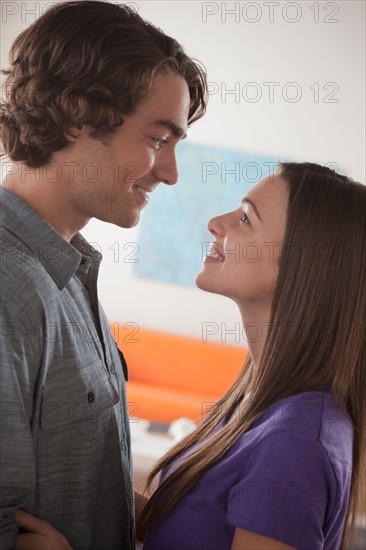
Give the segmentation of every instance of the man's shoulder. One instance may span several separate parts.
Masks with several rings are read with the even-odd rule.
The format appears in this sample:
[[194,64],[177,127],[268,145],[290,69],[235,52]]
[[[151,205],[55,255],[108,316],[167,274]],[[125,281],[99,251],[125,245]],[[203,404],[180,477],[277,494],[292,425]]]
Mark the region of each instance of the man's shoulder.
[[11,230],[1,224],[0,231],[1,272],[11,273],[15,276],[28,275],[32,277],[36,269],[38,276],[41,271],[42,265],[40,261],[39,254],[37,254],[37,242],[32,249],[19,237]]
[[4,305],[10,298],[13,303],[15,293],[19,302],[33,300],[37,300],[37,295],[46,299],[55,291],[56,287],[54,282],[45,269],[35,251],[30,249],[27,245],[10,230],[3,226],[0,229],[0,261],[1,295],[1,300]]

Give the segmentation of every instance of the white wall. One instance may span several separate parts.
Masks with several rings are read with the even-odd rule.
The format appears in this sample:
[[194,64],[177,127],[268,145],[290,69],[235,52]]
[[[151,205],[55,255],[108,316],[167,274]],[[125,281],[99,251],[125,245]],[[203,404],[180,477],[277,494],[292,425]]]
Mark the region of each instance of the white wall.
[[[281,159],[307,160],[323,163],[336,163],[348,175],[365,183],[365,5],[363,1],[314,2],[310,1],[286,2],[204,2],[167,0],[163,1],[130,2],[146,18],[183,43],[188,53],[202,61],[207,68],[212,92],[206,117],[190,129],[189,137],[192,141],[273,155]],[[133,322],[139,325],[201,337],[204,322],[217,323],[218,333],[210,338],[225,340],[225,330],[238,328],[239,316],[234,305],[226,299],[188,288],[156,283],[134,278],[131,273],[132,263],[114,262],[113,245],[136,241],[138,229],[124,230],[93,220],[83,232],[88,239],[99,244],[105,256],[100,277],[100,297],[110,319]],[[35,14],[42,12],[44,2],[6,2],[2,2],[2,66],[6,65],[6,56],[13,38],[34,20]],[[234,342],[237,336],[226,334],[226,340]],[[225,90],[237,90],[237,94],[225,94]],[[270,97],[271,85],[275,96]],[[253,101],[257,93],[258,102]]]

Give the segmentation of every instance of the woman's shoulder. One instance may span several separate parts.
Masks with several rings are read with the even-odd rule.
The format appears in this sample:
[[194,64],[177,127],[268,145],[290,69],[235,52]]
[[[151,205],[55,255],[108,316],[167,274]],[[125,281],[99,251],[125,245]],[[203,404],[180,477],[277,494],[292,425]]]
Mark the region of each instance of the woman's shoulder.
[[287,397],[269,406],[253,425],[252,429],[253,443],[271,447],[274,441],[285,448],[290,445],[294,445],[307,451],[325,453],[333,465],[345,462],[351,468],[352,460],[353,428],[351,420],[332,394],[329,387],[325,387],[314,390],[298,393]]

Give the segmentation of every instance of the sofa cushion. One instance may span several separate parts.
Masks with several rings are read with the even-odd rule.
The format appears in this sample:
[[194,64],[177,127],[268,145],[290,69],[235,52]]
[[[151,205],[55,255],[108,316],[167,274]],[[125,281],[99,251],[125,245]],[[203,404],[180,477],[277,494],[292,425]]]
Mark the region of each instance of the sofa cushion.
[[211,395],[204,395],[191,392],[185,392],[167,387],[139,382],[128,382],[126,386],[127,387],[128,409],[131,422],[139,418],[148,419],[152,421],[163,422],[170,422],[175,419],[183,417],[189,418],[199,424],[210,411],[217,398]]
[[194,338],[133,327],[131,323],[112,323],[111,327],[118,346],[123,352],[128,365],[129,377],[127,388],[130,415],[157,421],[171,421],[183,416],[199,422],[207,412],[205,403],[215,402],[226,392],[237,376],[247,356],[247,350],[241,347],[213,342],[203,342]]

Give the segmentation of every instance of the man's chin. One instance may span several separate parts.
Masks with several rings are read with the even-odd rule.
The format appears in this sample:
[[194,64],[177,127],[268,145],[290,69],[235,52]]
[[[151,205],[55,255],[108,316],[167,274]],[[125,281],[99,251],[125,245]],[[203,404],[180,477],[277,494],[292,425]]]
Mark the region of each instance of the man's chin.
[[119,227],[127,229],[137,226],[140,220],[140,214],[139,212],[133,216],[129,217],[125,217],[121,219],[111,223],[113,223]]
[[101,221],[112,224],[125,229],[132,228],[136,226],[140,220],[140,211],[134,211],[129,214],[123,213],[122,215],[114,214],[115,215],[94,216]]

